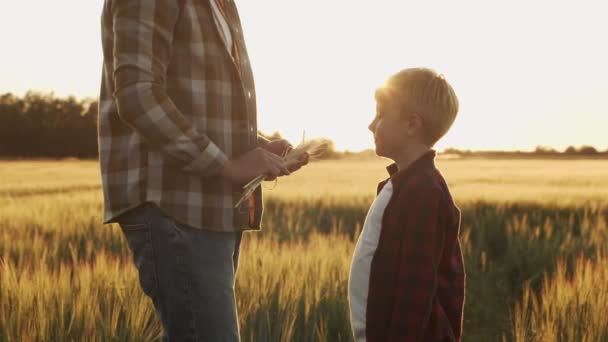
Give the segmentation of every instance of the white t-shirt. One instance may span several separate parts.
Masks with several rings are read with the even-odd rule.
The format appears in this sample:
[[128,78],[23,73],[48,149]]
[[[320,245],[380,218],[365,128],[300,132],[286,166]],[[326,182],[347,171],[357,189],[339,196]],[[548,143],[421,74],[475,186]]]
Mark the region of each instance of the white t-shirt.
[[349,304],[351,325],[356,342],[360,342],[365,341],[366,314],[371,262],[378,245],[382,224],[382,220],[384,212],[393,192],[393,186],[389,179],[372,204],[367,214],[362,231],[357,242],[352,261],[349,279]]

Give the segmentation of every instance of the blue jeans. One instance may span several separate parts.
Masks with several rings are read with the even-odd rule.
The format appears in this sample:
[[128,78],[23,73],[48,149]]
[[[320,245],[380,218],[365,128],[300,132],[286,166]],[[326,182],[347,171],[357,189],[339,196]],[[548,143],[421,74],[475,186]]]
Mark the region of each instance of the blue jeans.
[[178,223],[163,213],[155,204],[146,203],[120,216],[117,220],[126,238],[139,274],[140,285],[144,293],[152,299],[163,326],[163,341],[240,341],[235,294],[235,278],[237,269],[242,232],[226,233],[201,230]]

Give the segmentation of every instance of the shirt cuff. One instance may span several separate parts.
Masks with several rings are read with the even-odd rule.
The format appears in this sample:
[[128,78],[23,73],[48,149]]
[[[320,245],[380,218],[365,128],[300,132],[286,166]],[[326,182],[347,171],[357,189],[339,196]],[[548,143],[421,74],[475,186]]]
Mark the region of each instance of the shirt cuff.
[[202,152],[198,157],[194,159],[191,163],[184,168],[184,171],[189,172],[193,172],[201,174],[203,176],[212,176],[218,173],[228,159],[228,158],[221,150],[217,145],[210,141],[206,148]]

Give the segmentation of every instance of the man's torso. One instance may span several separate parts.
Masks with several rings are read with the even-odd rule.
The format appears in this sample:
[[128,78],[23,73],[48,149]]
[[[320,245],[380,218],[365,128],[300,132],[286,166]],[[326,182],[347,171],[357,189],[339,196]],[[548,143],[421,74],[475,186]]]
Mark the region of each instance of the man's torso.
[[[248,207],[233,208],[241,189],[216,177],[206,179],[195,175],[183,173],[173,165],[172,157],[154,148],[120,119],[114,97],[115,87],[114,73],[117,67],[113,64],[115,55],[114,27],[115,23],[111,9],[115,0],[106,0],[102,16],[102,40],[104,60],[100,100],[99,133],[99,149],[105,201],[104,221],[108,223],[121,213],[143,202],[154,202],[164,211],[178,220],[193,227],[219,231],[244,230],[250,223]],[[180,3],[179,14],[175,22],[170,49],[171,56],[162,80],[156,80],[164,84],[167,95],[176,107],[192,124],[198,132],[205,134],[230,158],[238,157],[257,146],[257,125],[254,83],[236,7],[232,1],[226,0],[226,23],[230,26],[231,38],[239,44],[239,58],[232,59],[221,37],[221,28],[217,26],[209,1],[186,0]],[[256,210],[258,214],[253,225],[259,226],[261,207]],[[155,1],[140,1],[140,6],[151,6]],[[257,204],[261,205],[261,193],[257,192]],[[139,58],[136,51],[132,51],[133,58]],[[137,28],[133,27],[132,34],[137,34]],[[157,20],[164,20],[160,12]]]

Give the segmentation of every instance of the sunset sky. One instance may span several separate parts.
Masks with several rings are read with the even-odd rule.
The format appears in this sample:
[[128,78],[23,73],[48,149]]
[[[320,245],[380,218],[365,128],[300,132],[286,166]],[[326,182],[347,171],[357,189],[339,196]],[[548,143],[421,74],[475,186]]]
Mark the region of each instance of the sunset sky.
[[[406,67],[421,66],[431,67],[444,74],[459,95],[461,106],[459,115],[451,131],[436,148],[532,150],[536,145],[547,145],[561,150],[570,145],[592,145],[601,150],[607,150],[608,106],[608,21],[601,1],[505,1],[501,2],[469,1],[411,3],[404,1],[291,0],[271,1],[236,0],[240,10],[257,86],[260,129],[269,133],[277,130],[296,143],[304,130],[309,137],[326,136],[332,138],[339,149],[359,150],[373,147],[373,140],[366,127],[374,114],[373,92],[390,74]],[[3,33],[0,69],[0,93],[11,92],[22,96],[27,90],[52,91],[58,96],[97,97],[101,72],[100,15],[102,0],[63,0],[47,1],[19,0],[0,2],[0,28]]]

